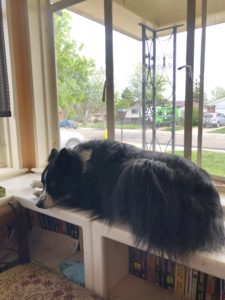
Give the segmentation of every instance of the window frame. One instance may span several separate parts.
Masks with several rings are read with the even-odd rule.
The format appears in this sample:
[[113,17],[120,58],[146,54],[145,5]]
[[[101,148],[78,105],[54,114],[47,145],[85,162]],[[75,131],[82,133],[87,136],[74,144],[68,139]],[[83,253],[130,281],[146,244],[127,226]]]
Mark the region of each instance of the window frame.
[[[34,0],[32,1],[24,1],[27,17],[30,68],[32,85],[32,98],[30,103],[33,112],[32,117],[32,128],[34,135],[35,161],[33,168],[43,168],[51,148],[59,148],[60,144],[59,137],[57,96],[54,40],[53,18],[50,1],[46,0]],[[19,105],[17,94],[17,89],[15,77],[14,60],[15,54],[12,45],[12,38],[11,34],[12,30],[8,21],[8,16],[10,9],[10,5],[13,5],[13,0],[2,0],[3,4],[4,26],[6,33],[6,50],[9,73],[10,94],[11,98],[12,118],[0,119],[0,132],[2,133],[0,141],[0,150],[2,154],[0,161],[0,166],[3,170],[5,167],[18,169],[22,169],[24,165],[22,154],[21,136],[18,107]],[[225,182],[225,178],[216,176],[212,176],[214,179]]]
[[21,162],[20,149],[20,144],[18,136],[18,132],[19,124],[16,111],[16,99],[15,84],[12,84],[15,82],[14,78],[15,71],[13,67],[13,59],[12,50],[10,46],[12,42],[10,32],[10,27],[8,13],[7,0],[2,0],[2,9],[3,23],[5,42],[6,55],[8,76],[11,107],[12,116],[7,118],[0,118],[0,130],[1,134],[0,147],[1,154],[0,163],[1,168],[3,168],[6,173],[10,168],[15,169],[20,169],[22,166]]

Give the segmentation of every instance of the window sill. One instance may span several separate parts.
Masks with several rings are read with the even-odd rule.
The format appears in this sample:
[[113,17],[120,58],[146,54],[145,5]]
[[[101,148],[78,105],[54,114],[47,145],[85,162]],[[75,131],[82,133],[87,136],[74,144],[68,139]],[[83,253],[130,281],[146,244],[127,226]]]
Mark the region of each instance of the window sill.
[[3,180],[13,177],[27,173],[28,169],[24,168],[22,169],[6,168],[0,168],[0,180]]
[[42,174],[42,173],[44,169],[45,168],[32,168],[31,171],[36,174]]

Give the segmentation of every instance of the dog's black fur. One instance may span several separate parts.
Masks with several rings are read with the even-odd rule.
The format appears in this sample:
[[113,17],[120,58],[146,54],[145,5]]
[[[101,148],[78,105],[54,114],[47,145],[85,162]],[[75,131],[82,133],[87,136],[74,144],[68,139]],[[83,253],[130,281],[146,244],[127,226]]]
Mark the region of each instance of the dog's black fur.
[[[113,141],[95,140],[79,144],[73,150],[63,149],[59,152],[53,149],[49,157],[48,164],[42,175],[42,180],[48,195],[50,195],[56,203],[85,210],[93,210],[93,215],[110,223],[119,220],[127,222],[134,236],[136,242],[146,242],[149,247],[162,253],[166,253],[170,257],[184,257],[196,250],[208,250],[217,249],[224,245],[224,233],[223,212],[219,196],[208,174],[190,161],[184,158],[169,154],[141,150],[133,146]],[[45,207],[43,196],[36,206]]]

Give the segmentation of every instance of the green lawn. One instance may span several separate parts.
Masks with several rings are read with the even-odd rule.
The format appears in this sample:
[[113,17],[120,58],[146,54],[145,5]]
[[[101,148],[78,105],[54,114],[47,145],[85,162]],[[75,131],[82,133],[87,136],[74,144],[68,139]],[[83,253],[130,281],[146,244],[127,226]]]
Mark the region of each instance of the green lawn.
[[[203,168],[209,172],[210,174],[220,176],[225,176],[225,153],[213,151],[203,151],[202,154],[202,168]],[[196,163],[197,161],[197,151],[193,151],[192,154],[192,161]],[[176,151],[176,154],[183,156],[183,152],[181,151]]]
[[223,128],[219,128],[208,132],[209,133],[216,133],[225,134],[225,127],[221,127]]

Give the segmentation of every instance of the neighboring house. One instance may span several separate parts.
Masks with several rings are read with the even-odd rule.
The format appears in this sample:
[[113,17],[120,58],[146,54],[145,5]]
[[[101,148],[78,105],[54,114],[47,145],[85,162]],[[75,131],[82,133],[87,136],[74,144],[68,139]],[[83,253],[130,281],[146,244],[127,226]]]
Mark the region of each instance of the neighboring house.
[[[136,123],[141,121],[142,115],[142,108],[140,103],[136,103],[129,108],[127,108],[127,111],[125,117],[125,122],[128,123]],[[183,117],[184,113],[184,101],[177,101],[176,104],[176,108],[177,108],[179,112],[178,115],[181,117]]]
[[90,114],[88,119],[90,123],[91,121],[91,123],[104,122],[106,119],[106,114],[104,113],[97,113],[93,114]]
[[140,103],[136,103],[129,108],[127,108],[127,111],[125,117],[125,122],[128,123],[136,123],[140,121],[142,116],[142,113],[141,108],[142,110]]
[[221,99],[213,101],[209,104],[206,106],[207,110],[207,112],[220,112],[224,114],[225,114],[225,98],[221,98]]

